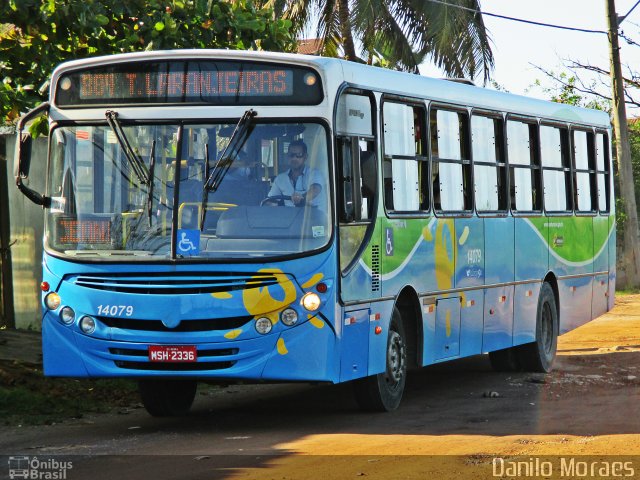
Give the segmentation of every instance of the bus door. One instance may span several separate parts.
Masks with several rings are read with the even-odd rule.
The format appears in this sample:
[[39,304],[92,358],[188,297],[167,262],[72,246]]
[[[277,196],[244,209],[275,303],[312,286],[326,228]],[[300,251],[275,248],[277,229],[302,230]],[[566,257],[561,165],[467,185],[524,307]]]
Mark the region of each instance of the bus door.
[[339,238],[339,262],[341,273],[341,297],[344,302],[363,302],[380,297],[380,245],[379,236],[374,235],[377,200],[377,162],[373,124],[373,96],[346,92],[338,100],[335,123],[337,168],[336,173],[336,187],[338,200]]
[[[346,381],[367,376],[371,367],[369,359],[372,353],[371,342],[381,342],[382,336],[375,336],[374,329],[380,317],[372,314],[367,301],[380,296],[380,249],[379,236],[374,235],[375,220],[377,204],[377,163],[372,113],[374,100],[371,95],[347,92],[338,101],[336,116],[336,155],[337,159],[336,186],[338,201],[339,235],[339,262],[341,274],[341,299],[354,305],[345,309],[341,322],[336,327],[341,330],[340,381]],[[387,345],[375,344],[372,351],[384,350]],[[384,362],[384,356],[372,354]]]

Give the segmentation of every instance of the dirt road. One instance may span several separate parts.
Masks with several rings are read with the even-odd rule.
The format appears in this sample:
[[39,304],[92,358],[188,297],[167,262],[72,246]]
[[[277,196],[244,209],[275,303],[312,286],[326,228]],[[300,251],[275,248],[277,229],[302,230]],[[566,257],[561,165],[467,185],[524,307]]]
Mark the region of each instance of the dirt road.
[[[555,372],[549,375],[494,373],[485,355],[422,369],[409,377],[406,396],[399,411],[388,414],[365,414],[358,411],[348,386],[275,385],[201,389],[190,417],[180,419],[152,419],[140,408],[42,427],[0,427],[0,453],[7,455],[83,455],[66,478],[114,478],[126,471],[124,478],[348,478],[360,475],[375,478],[442,478],[491,477],[491,458],[497,456],[511,458],[535,455],[640,455],[640,295],[618,296],[616,308],[605,316],[561,337]],[[640,479],[640,456],[634,469]],[[427,457],[423,455],[450,455],[446,457]],[[120,457],[124,454],[142,457]]]

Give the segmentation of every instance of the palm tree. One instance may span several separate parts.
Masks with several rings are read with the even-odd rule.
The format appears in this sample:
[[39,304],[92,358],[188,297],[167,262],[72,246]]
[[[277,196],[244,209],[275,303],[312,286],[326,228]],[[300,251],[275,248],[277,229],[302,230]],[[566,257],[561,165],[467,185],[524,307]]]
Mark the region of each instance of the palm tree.
[[[449,76],[473,78],[482,70],[484,83],[488,81],[493,62],[489,36],[480,13],[479,0],[267,0],[255,2],[273,6],[277,15],[290,19],[298,35],[311,27],[310,22],[317,22],[316,31],[323,45],[322,54],[329,56],[341,56],[345,59],[373,64],[378,63],[405,71],[418,72],[418,65],[429,58]],[[356,45],[360,46],[361,57],[357,54]]]

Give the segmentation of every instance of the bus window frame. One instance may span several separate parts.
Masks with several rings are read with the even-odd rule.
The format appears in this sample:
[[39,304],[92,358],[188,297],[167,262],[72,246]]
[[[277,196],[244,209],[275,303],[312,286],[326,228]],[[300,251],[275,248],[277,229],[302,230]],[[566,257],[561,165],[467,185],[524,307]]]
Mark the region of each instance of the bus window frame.
[[[472,156],[471,133],[471,125],[470,121],[472,108],[443,102],[436,102],[434,101],[429,103],[429,107],[427,113],[427,130],[429,142],[429,152],[430,176],[431,204],[434,215],[441,218],[470,218],[477,214],[475,207],[474,176]],[[459,210],[443,210],[435,208],[433,184],[433,164],[435,161],[439,162],[444,161],[444,163],[461,165],[463,169],[462,172],[464,182],[464,167],[467,166],[469,170],[469,176],[468,180],[470,189],[469,198],[471,204],[469,209]],[[466,154],[468,158],[457,160],[452,159],[436,160],[434,158],[431,140],[432,136],[431,127],[431,115],[433,110],[437,111],[439,110],[463,114],[465,117],[464,126],[466,133],[465,143],[461,143],[466,151],[461,153],[461,155]],[[463,183],[463,199],[466,200],[466,197]]]
[[[433,204],[433,200],[430,182],[427,183],[427,194],[429,197],[429,204],[427,209],[411,211],[393,210],[389,209],[386,200],[386,194],[384,180],[384,162],[389,158],[393,159],[406,160],[414,159],[424,163],[427,167],[426,177],[430,180],[432,170],[430,153],[426,155],[424,153],[426,148],[430,152],[430,144],[428,118],[429,105],[427,100],[388,93],[383,93],[380,100],[379,112],[380,124],[380,135],[379,148],[381,153],[381,157],[379,161],[379,176],[381,183],[379,194],[384,210],[386,218],[393,219],[401,218],[406,219],[416,218],[417,219],[430,217],[434,213]],[[386,102],[390,103],[401,104],[415,108],[420,108],[423,112],[423,121],[424,131],[422,132],[423,154],[414,157],[402,156],[387,156],[385,152],[384,129],[384,106]]]
[[[598,213],[603,216],[610,216],[612,208],[612,181],[613,169],[611,151],[610,135],[608,130],[594,128],[594,145],[597,150],[597,138],[598,134],[603,134],[603,140],[604,164],[605,170],[598,170],[597,165],[597,155],[596,157],[596,178],[598,174],[604,173],[605,177],[605,181],[606,209],[601,209],[599,203],[599,197],[598,199]],[[596,191],[596,197],[598,194],[597,189]]]
[[[372,135],[353,134],[333,132],[332,144],[334,149],[335,166],[336,208],[336,225],[366,225],[374,222],[377,214],[379,193],[380,186],[378,180],[379,179],[380,163],[378,159],[379,147],[377,131],[377,102],[373,91],[355,87],[346,84],[336,93],[334,107],[333,120],[335,126],[338,120],[336,120],[339,100],[343,95],[357,95],[366,97],[370,100],[371,116],[371,127]],[[373,142],[374,148],[373,150],[376,156],[375,168],[376,190],[371,207],[370,205],[371,214],[369,219],[348,221],[342,220],[343,196],[342,189],[338,189],[338,176],[342,173],[338,167],[342,167],[342,159],[338,160],[340,153],[338,148],[340,139],[355,139]]]
[[[502,112],[477,108],[471,108],[469,113],[470,151],[472,170],[473,186],[473,200],[474,212],[478,217],[487,218],[500,218],[508,216],[510,211],[510,184],[509,165],[507,159],[506,118],[507,114]],[[504,179],[502,188],[506,206],[504,209],[481,211],[477,210],[476,194],[475,189],[475,164],[483,166],[494,166],[498,169],[504,169]],[[500,121],[501,123],[501,138],[496,140],[496,144],[500,140],[500,147],[504,160],[500,163],[497,159],[495,163],[487,162],[476,162],[473,153],[473,132],[471,119],[473,115]]]
[[[572,194],[575,216],[590,217],[597,216],[598,212],[597,185],[596,151],[595,153],[596,143],[596,139],[594,129],[577,124],[571,124],[569,127],[569,134],[572,174],[573,189]],[[577,176],[578,173],[588,173],[591,191],[590,199],[591,201],[591,210],[585,211],[579,210]],[[574,132],[585,132],[587,136],[587,151],[589,168],[586,170],[577,168],[576,162],[575,139]]]
[[[538,146],[540,158],[540,166],[542,170],[543,202],[543,207],[545,215],[552,217],[564,217],[571,216],[575,214],[573,177],[574,171],[572,161],[573,156],[571,151],[572,145],[570,131],[570,124],[555,121],[542,118],[539,118],[538,127]],[[548,210],[544,194],[545,185],[544,183],[545,171],[549,171],[564,172],[565,178],[565,200],[568,204],[566,210]],[[565,149],[561,154],[561,158],[565,164],[561,167],[545,167],[542,162],[541,141],[541,136],[540,131],[542,127],[550,127],[560,130],[561,149]],[[567,173],[569,176],[569,183],[567,186]]]
[[[507,163],[508,173],[509,194],[508,195],[509,211],[513,217],[540,217],[544,215],[544,183],[540,155],[539,132],[539,118],[510,113],[506,113],[504,121],[504,130],[505,154]],[[540,198],[539,203],[540,208],[532,210],[518,210],[513,208],[513,204],[511,197],[511,187],[515,188],[515,184],[511,185],[511,168],[517,168],[526,169],[534,173],[537,172],[537,178]],[[529,165],[513,164],[509,160],[508,135],[508,121],[513,121],[523,123],[534,127],[534,138],[529,140],[529,153],[533,161]]]
[[[355,267],[367,247],[371,242],[376,225],[381,194],[381,187],[380,183],[381,173],[380,147],[383,142],[379,141],[378,120],[381,116],[378,110],[378,101],[374,91],[361,88],[345,83],[338,90],[334,98],[333,113],[333,125],[337,124],[338,105],[340,97],[345,94],[363,95],[369,98],[371,108],[372,136],[357,136],[368,141],[372,141],[374,145],[374,152],[376,156],[376,190],[371,208],[371,218],[367,220],[348,222],[341,222],[342,194],[338,187],[339,167],[343,166],[338,160],[339,155],[338,146],[339,139],[350,138],[356,138],[355,135],[337,134],[334,129],[331,133],[330,146],[333,150],[333,158],[329,167],[333,180],[331,184],[333,201],[333,226],[338,256],[338,269],[341,278],[346,277]],[[340,236],[339,229],[348,228],[352,226],[367,226],[361,243],[350,262],[344,268],[340,268]]]

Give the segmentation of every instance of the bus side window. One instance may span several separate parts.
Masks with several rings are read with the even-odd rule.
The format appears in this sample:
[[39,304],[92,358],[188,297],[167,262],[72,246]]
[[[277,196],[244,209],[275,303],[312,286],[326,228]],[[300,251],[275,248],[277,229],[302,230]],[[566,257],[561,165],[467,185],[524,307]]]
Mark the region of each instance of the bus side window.
[[565,212],[573,210],[573,202],[570,159],[568,148],[568,130],[564,128],[542,125],[540,129],[540,154],[543,171],[544,187],[544,203],[546,212]]
[[360,140],[354,137],[344,137],[338,139],[338,147],[340,166],[340,184],[339,189],[341,196],[341,218],[342,222],[365,221],[372,219],[374,201],[376,193],[376,160],[373,141]]
[[597,211],[597,197],[593,194],[596,190],[596,171],[594,145],[594,136],[592,132],[572,130],[573,142],[574,164],[574,183],[575,187],[574,198],[574,203],[577,211],[583,213],[591,213]]
[[598,208],[601,213],[607,213],[610,209],[610,196],[609,191],[610,187],[609,176],[610,172],[609,171],[609,145],[608,136],[603,133],[596,133],[596,169],[597,181],[598,203]]
[[387,211],[404,212],[425,211],[429,209],[430,203],[428,158],[422,148],[426,143],[425,110],[422,106],[402,104],[388,101],[384,103],[383,111],[384,123],[384,158],[383,165],[385,206]]
[[360,150],[360,157],[361,182],[362,204],[362,214],[363,218],[371,218],[375,196],[376,188],[376,159],[374,151],[364,150],[365,151]]
[[510,170],[511,190],[510,194],[512,210],[523,212],[540,212],[542,207],[541,198],[541,183],[540,176],[541,172],[537,152],[537,126],[533,123],[511,120],[507,120],[507,148]]
[[476,211],[484,212],[506,211],[508,207],[506,197],[506,167],[503,144],[503,136],[502,132],[503,126],[502,119],[483,116],[474,114],[471,119],[472,137],[472,149],[474,168],[474,187]]
[[437,210],[448,212],[458,212],[472,210],[472,203],[471,168],[469,150],[469,138],[468,117],[467,113],[438,109],[432,109],[430,116],[432,165],[432,177],[434,193],[434,203]]

